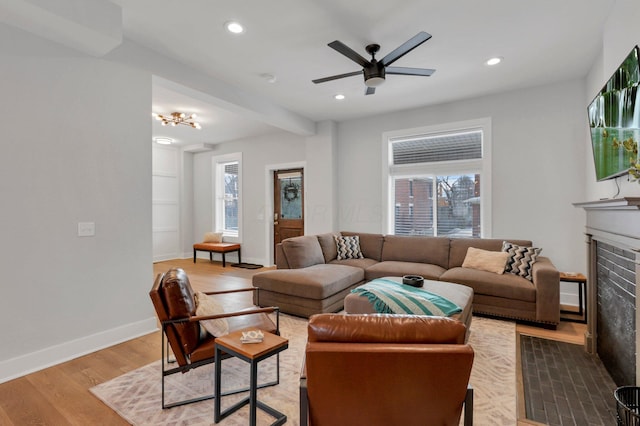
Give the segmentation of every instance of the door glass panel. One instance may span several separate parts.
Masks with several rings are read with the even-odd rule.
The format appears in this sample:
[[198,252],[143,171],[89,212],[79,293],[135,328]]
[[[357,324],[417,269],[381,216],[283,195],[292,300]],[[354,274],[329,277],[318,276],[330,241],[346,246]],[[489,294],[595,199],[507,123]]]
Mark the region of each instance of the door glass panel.
[[302,219],[302,177],[300,173],[291,173],[287,174],[281,174],[278,176],[280,185],[280,201],[281,219]]

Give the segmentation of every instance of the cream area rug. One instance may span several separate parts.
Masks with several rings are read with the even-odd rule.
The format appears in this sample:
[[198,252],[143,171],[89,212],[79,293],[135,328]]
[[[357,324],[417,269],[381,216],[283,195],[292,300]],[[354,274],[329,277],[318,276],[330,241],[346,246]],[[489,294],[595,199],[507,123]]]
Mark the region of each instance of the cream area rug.
[[[473,317],[469,342],[476,352],[470,382],[474,389],[474,425],[516,425],[516,364],[515,323],[479,317]],[[161,365],[158,361],[91,388],[91,392],[131,424],[139,426],[146,425],[212,425],[214,401],[210,400],[165,410],[161,409]],[[287,424],[299,425],[299,378],[306,340],[306,319],[280,314],[280,326],[282,336],[289,339],[289,348],[280,354],[280,385],[258,390],[258,399],[287,415]],[[213,392],[213,365],[206,365],[185,374],[176,374],[167,378],[165,391],[167,402]],[[248,385],[249,369],[248,364],[235,358],[222,361],[222,392]],[[261,362],[258,367],[259,383],[275,379],[275,356]],[[222,425],[247,425],[249,416],[248,405],[218,423]],[[244,393],[222,398],[222,409],[227,408],[248,394]],[[257,417],[259,426],[271,424],[274,419],[258,408]]]

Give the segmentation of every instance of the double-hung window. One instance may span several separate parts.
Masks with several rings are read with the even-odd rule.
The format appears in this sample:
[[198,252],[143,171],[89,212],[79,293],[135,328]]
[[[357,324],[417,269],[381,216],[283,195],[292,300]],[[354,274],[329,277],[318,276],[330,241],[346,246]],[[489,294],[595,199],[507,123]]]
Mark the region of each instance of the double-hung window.
[[490,151],[490,121],[485,119],[461,123],[389,133],[384,137],[386,160],[384,173],[388,184],[384,202],[386,206],[385,225],[387,233],[398,235],[417,235],[463,237],[481,237],[490,235]]
[[214,190],[214,227],[219,232],[223,232],[224,236],[239,238],[241,229],[241,174],[242,166],[241,168],[241,153],[215,157],[213,158]]

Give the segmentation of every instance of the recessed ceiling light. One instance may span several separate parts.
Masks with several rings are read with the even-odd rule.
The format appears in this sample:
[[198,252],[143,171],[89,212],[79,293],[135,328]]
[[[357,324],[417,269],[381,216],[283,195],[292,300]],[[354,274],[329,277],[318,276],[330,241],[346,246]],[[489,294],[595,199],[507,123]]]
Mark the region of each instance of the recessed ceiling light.
[[339,100],[344,100],[346,98],[344,94],[336,94],[335,96],[334,94],[334,99]]
[[229,21],[225,23],[225,26],[226,30],[234,34],[240,34],[244,32],[244,27],[239,23],[235,21]]
[[156,143],[164,145],[170,145],[172,142],[173,144],[173,139],[169,138],[159,137],[154,139]]
[[492,57],[485,62],[486,65],[493,66],[498,64],[501,62],[503,58],[501,57]]

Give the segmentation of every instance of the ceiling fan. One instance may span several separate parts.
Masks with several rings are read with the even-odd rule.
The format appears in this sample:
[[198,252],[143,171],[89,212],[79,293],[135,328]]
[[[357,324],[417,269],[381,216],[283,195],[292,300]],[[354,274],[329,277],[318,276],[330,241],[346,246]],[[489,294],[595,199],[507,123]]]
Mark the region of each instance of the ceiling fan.
[[430,34],[423,31],[410,39],[378,61],[375,56],[381,47],[377,44],[373,44],[367,45],[365,49],[371,56],[371,60],[367,60],[359,54],[338,40],[329,43],[328,46],[362,66],[362,70],[332,76],[318,79],[312,80],[316,84],[338,79],[363,74],[365,85],[367,86],[365,94],[370,95],[375,93],[375,88],[384,83],[386,74],[430,76],[436,71],[433,69],[427,69],[389,66],[394,62],[432,37]]

